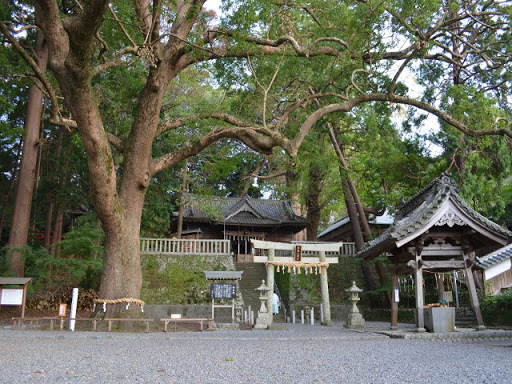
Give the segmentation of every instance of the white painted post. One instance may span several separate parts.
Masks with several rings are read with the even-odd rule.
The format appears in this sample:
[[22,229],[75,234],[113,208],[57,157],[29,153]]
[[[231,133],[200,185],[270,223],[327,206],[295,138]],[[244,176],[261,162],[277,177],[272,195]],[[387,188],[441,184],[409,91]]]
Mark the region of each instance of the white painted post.
[[311,307],[310,321],[311,325],[314,325],[314,307]]
[[[70,318],[75,319],[76,317],[77,306],[78,296],[78,288],[73,288],[72,295],[72,300],[71,307]],[[75,320],[70,320],[69,327],[71,331],[74,331],[75,327]]]
[[246,309],[244,312],[244,323],[247,324],[248,322],[248,313]]
[[296,322],[296,312],[295,310],[296,309],[292,310],[292,323],[295,324]]
[[254,311],[249,312],[251,313],[251,325],[254,325]]
[[301,310],[301,324],[304,324],[304,310]]
[[324,322],[323,304],[320,304],[320,319],[322,325]]

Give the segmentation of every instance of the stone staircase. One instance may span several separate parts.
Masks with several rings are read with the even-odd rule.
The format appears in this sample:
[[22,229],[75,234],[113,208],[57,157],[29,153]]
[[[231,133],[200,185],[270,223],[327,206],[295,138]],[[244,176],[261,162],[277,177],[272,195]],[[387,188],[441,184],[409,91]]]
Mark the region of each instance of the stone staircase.
[[474,313],[471,309],[463,308],[461,308],[456,310],[455,326],[458,327],[471,327],[475,325],[476,323],[476,317]]
[[[255,289],[261,286],[262,280],[266,280],[267,276],[265,265],[262,263],[235,263],[235,269],[238,271],[244,271],[242,278],[239,283],[240,290],[244,301],[244,309],[247,310],[249,305],[250,305],[256,316],[256,314],[260,307],[261,303],[259,299],[259,293]],[[284,312],[281,308],[278,315],[273,316],[273,323],[286,323]]]
[[259,299],[259,293],[255,289],[261,286],[262,280],[266,280],[266,269],[264,263],[235,263],[235,269],[238,271],[244,271],[242,278],[239,283],[240,290],[244,301],[244,306],[247,311],[249,304],[255,313],[256,313],[260,307],[261,303]]

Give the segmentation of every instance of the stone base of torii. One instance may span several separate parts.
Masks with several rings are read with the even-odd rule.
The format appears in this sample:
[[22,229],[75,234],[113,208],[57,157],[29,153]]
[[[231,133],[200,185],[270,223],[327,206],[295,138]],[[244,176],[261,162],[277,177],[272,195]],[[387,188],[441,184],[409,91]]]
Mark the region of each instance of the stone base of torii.
[[[310,271],[315,270],[320,276],[322,303],[324,314],[324,321],[321,325],[332,326],[328,286],[327,271],[330,264],[338,263],[338,257],[326,257],[326,252],[340,252],[343,243],[283,243],[257,240],[251,239],[254,249],[259,249],[264,251],[268,256],[254,256],[253,261],[256,263],[266,263],[267,275],[266,284],[271,289],[267,300],[267,308],[272,308],[272,299],[274,291],[274,274],[276,268],[285,268],[290,271],[294,269],[299,271],[303,269]],[[284,250],[292,252],[292,256],[286,257],[275,257],[275,250]],[[302,252],[315,252],[319,256],[307,257],[302,257]],[[272,324],[273,318],[272,311],[269,311]]]

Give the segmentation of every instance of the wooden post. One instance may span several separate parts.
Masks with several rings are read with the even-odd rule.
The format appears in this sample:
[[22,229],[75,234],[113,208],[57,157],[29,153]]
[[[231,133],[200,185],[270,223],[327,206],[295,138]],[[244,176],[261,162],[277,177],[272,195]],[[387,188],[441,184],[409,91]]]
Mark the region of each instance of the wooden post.
[[415,253],[415,261],[416,265],[415,274],[415,286],[416,306],[417,316],[416,320],[417,332],[425,332],[426,330],[424,327],[424,302],[423,281],[422,270],[420,260],[421,262],[421,256],[416,248]]
[[392,290],[391,297],[392,295],[391,308],[391,329],[393,330],[399,328],[397,327],[398,321],[398,293],[397,295],[399,288],[398,281],[398,277],[394,272],[392,279]]
[[27,288],[28,282],[24,284],[23,289],[22,306],[21,317],[24,318],[25,311],[26,301]]
[[444,298],[444,273],[438,273],[440,274],[436,275],[436,283],[438,290],[438,299],[440,300]]
[[475,284],[471,267],[472,262],[469,258],[466,252],[463,251],[463,257],[465,265],[465,273],[469,292],[471,304],[476,317],[477,323],[477,329],[482,331],[485,327],[481,313],[480,307]]
[[[330,306],[330,302],[328,286],[328,279],[327,272],[328,268],[325,268],[325,270],[320,276],[321,289],[322,299],[322,303],[324,318],[322,325],[329,326],[334,325],[331,319]],[[322,263],[326,262],[325,251],[319,251],[319,261]]]
[[[274,282],[274,265],[267,263],[267,285],[270,289],[267,300],[267,311],[269,314],[271,320],[270,323],[271,325],[273,322],[273,304]],[[275,249],[271,248],[268,251],[268,261],[273,261],[275,256]]]

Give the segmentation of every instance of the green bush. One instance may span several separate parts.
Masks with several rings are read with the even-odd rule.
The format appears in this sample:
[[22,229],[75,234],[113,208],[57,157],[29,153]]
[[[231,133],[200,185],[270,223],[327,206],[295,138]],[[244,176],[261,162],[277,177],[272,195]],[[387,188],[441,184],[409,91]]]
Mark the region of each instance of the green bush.
[[509,290],[494,296],[486,296],[481,302],[481,309],[484,322],[489,325],[512,325],[512,291]]

